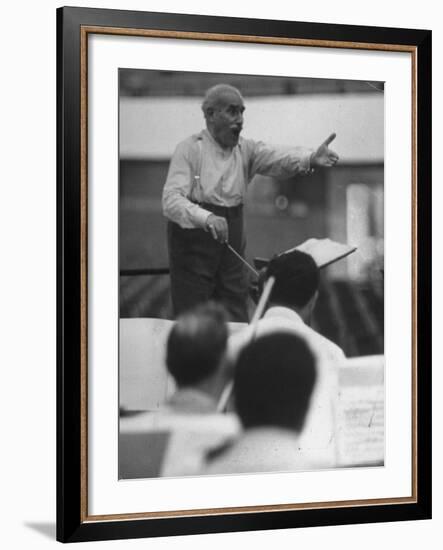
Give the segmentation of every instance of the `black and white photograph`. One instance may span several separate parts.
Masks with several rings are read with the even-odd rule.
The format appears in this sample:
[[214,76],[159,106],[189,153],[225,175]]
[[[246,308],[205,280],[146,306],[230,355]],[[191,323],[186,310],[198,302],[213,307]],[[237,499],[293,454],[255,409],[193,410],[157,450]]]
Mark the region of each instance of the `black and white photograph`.
[[384,248],[384,82],[372,81],[120,68],[118,73],[119,151],[118,255],[119,259],[119,408],[118,475],[121,480],[328,470],[342,468],[383,468],[385,461]]
[[5,3],[2,33],[2,251],[2,547],[8,550],[46,550],[81,541],[81,550],[295,550],[356,550],[433,548],[443,535],[441,400],[443,349],[439,344],[439,312],[443,304],[442,276],[441,246],[443,186],[431,182],[443,143],[438,120],[443,120],[441,57],[443,53],[443,21],[436,1],[394,3],[378,0],[365,4],[341,0],[251,2],[187,0],[79,0],[68,6],[57,0],[42,2]]

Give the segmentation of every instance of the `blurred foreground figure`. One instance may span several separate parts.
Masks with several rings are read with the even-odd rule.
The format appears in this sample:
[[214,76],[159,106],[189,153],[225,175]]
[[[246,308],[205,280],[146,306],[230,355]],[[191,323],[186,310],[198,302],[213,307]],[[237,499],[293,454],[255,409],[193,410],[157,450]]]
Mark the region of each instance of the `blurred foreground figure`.
[[219,301],[226,307],[231,321],[244,322],[248,320],[247,307],[248,285],[243,264],[225,244],[230,244],[237,253],[244,256],[246,242],[244,233],[243,207],[248,185],[254,176],[258,174],[281,178],[310,173],[314,167],[333,167],[338,160],[338,155],[327,147],[336,136],[332,133],[316,150],[291,146],[283,148],[240,137],[243,126],[244,100],[239,90],[227,84],[219,84],[207,90],[202,106],[206,125],[205,129],[179,143],[172,157],[163,193],[163,211],[168,220],[168,241],[172,299],[175,316],[199,303],[212,299]]
[[183,314],[172,328],[167,343],[166,362],[168,370],[176,383],[176,391],[159,412],[145,413],[129,418],[121,419],[121,427],[119,463],[120,477],[125,478],[190,475],[199,472],[204,457],[209,450],[223,443],[238,432],[239,426],[236,416],[216,413],[217,401],[228,377],[224,361],[228,332],[224,310],[219,306],[209,303]]
[[311,343],[315,353],[319,353],[324,359],[334,362],[342,362],[345,357],[343,351],[334,343],[310,327],[313,312],[318,296],[320,273],[318,266],[310,255],[298,250],[293,250],[286,253],[281,254],[270,261],[265,273],[265,281],[273,275],[275,282],[270,297],[267,310],[261,323],[262,331],[267,327],[286,325],[291,328],[302,331]]
[[[286,253],[281,254],[270,261],[262,277],[264,283],[270,276],[274,277],[275,281],[266,312],[256,327],[256,336],[260,336],[283,330],[290,331],[304,338],[317,360],[318,368],[318,380],[312,399],[312,405],[309,411],[305,429],[300,439],[300,446],[307,457],[326,467],[334,467],[337,462],[336,419],[336,404],[338,397],[338,367],[346,361],[343,351],[335,344],[309,326],[318,295],[319,279],[319,268],[311,256],[298,250],[293,250]],[[249,327],[241,333],[236,334],[229,340],[230,355],[235,358],[239,352],[251,339],[254,328]],[[297,357],[293,357],[293,368],[297,369]]]
[[170,333],[167,343],[166,360],[166,366],[178,389],[168,402],[167,406],[176,412],[187,413],[211,413],[216,411],[217,402],[228,377],[225,365],[225,354],[228,336],[228,328],[224,309],[214,303],[210,303],[199,306],[180,316]]
[[245,347],[241,352],[235,369],[234,384],[235,405],[244,430],[235,442],[227,445],[209,455],[207,465],[202,473],[209,474],[308,470],[317,468],[315,461],[308,460],[300,451],[299,436],[303,430],[317,376],[316,371],[316,358],[303,338],[290,331],[278,331],[271,334],[260,336]]

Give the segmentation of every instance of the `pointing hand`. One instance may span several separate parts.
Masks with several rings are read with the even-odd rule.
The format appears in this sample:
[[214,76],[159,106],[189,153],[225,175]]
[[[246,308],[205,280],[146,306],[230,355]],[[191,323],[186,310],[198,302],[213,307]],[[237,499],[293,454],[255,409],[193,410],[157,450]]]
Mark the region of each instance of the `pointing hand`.
[[335,139],[336,135],[335,133],[332,133],[318,148],[311,156],[311,167],[329,167],[333,166],[338,162],[339,156],[332,150],[328,147],[331,142]]

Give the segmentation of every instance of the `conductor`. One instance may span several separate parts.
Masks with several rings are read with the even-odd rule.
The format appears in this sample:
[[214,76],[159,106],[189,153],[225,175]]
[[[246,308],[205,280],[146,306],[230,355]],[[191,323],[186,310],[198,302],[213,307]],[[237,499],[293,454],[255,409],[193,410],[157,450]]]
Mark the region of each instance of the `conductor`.
[[238,88],[225,84],[219,84],[207,90],[202,106],[206,128],[178,144],[171,160],[162,198],[164,215],[168,218],[168,242],[172,300],[175,316],[209,299],[221,302],[225,307],[231,321],[246,322],[248,318],[247,307],[248,283],[243,264],[228,247],[227,243],[244,258],[245,242],[243,215],[243,205],[249,183],[256,174],[284,178],[299,174],[308,174],[316,167],[332,167],[338,162],[338,155],[328,147],[336,135],[332,134],[315,150],[298,147],[281,148],[241,137],[245,107],[243,98]]

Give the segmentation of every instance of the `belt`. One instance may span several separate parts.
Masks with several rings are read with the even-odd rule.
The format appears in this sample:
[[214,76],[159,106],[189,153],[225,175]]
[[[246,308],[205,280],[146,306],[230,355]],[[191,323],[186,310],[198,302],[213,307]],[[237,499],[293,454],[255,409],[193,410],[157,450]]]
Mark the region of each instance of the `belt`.
[[235,206],[224,206],[208,203],[203,202],[201,203],[195,203],[203,208],[213,213],[218,216],[222,216],[228,219],[236,218],[242,215],[243,209],[243,203]]

